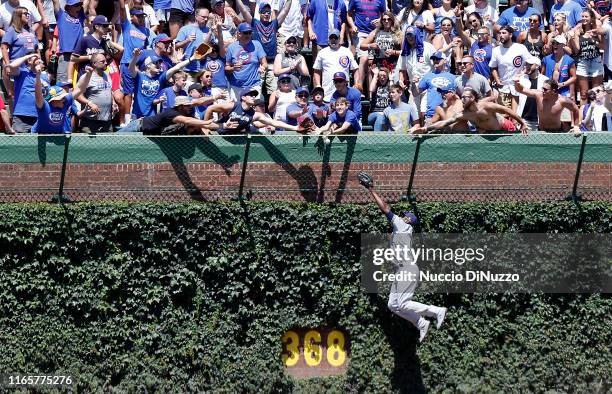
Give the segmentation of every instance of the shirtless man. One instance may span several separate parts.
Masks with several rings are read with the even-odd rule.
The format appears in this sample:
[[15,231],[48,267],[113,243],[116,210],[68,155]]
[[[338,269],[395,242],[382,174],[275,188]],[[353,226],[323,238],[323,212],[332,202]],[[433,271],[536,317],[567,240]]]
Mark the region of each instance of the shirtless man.
[[[435,113],[432,119],[432,123],[451,118],[463,111],[463,104],[453,89],[438,88],[439,91],[444,101],[444,105],[436,107]],[[460,133],[469,132],[469,126],[467,121],[463,120],[460,120],[446,128],[450,132]]]
[[514,77],[514,86],[517,91],[531,97],[535,98],[536,102],[540,130],[548,132],[557,133],[565,132],[561,119],[561,115],[564,109],[570,110],[572,114],[572,127],[571,131],[576,133],[579,132],[579,108],[572,100],[566,97],[559,95],[559,85],[557,81],[549,79],[543,83],[541,91],[532,89],[525,88],[519,81],[522,76],[522,72]]
[[[522,133],[527,134],[527,126],[523,119],[518,116],[515,112],[508,108],[498,104],[490,102],[478,102],[478,95],[473,89],[466,87],[462,93],[461,100],[463,104],[464,110],[455,114],[447,119],[436,122],[426,127],[413,127],[410,132],[415,133],[429,132],[433,130],[438,130],[462,121],[472,123],[480,133],[485,133],[489,131],[504,131],[513,132],[517,130],[514,124],[511,120],[504,117],[505,114],[518,122]],[[495,113],[495,117],[490,115]]]

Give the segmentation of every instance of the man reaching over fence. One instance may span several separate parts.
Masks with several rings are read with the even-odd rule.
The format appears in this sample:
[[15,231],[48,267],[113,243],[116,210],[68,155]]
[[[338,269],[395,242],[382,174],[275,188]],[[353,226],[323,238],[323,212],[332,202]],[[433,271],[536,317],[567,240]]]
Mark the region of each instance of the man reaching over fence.
[[[388,308],[394,313],[412,323],[419,331],[419,340],[423,342],[431,323],[423,317],[431,317],[436,318],[436,327],[440,328],[444,320],[447,308],[429,305],[411,301],[418,284],[418,280],[395,280],[391,287]],[[364,172],[359,172],[358,177],[359,182],[367,189],[379,208],[391,223],[393,227],[390,249],[405,248],[411,249],[413,226],[418,223],[417,217],[411,212],[404,212],[401,217],[392,212],[389,206],[375,191],[372,177]],[[410,256],[408,260],[395,260],[395,278],[410,277],[402,274],[401,270],[413,274],[417,279],[419,274],[419,268]]]

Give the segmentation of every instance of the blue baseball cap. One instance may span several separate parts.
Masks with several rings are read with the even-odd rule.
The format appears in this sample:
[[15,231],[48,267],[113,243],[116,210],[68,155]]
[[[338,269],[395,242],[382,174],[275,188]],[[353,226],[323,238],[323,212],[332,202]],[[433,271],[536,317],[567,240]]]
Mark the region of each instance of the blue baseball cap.
[[342,80],[346,81],[347,79],[347,77],[345,73],[343,72],[335,72],[333,76],[333,80]]
[[151,55],[145,59],[144,64],[146,66],[152,63],[156,63],[162,61],[162,60],[159,56],[155,55]]
[[130,11],[130,15],[145,15],[144,11],[140,9],[131,9]]
[[245,22],[243,22],[239,24],[238,29],[239,32],[242,33],[248,32],[252,32],[252,28],[251,25]]
[[240,92],[239,97],[241,98],[246,95],[249,95],[256,92],[259,97],[260,92],[259,88],[255,86],[252,87],[249,87],[245,88]]
[[66,97],[67,93],[66,92],[61,86],[56,85],[49,88],[47,96],[45,97],[46,101],[50,102],[58,100],[60,100]]
[[452,86],[448,85],[450,86],[442,87],[438,87],[437,90],[439,93],[443,95],[447,93],[455,90]]
[[446,60],[446,57],[444,53],[440,51],[435,51],[430,57],[430,59],[441,59]]
[[266,7],[271,8],[271,4],[267,2],[262,2],[263,3],[260,3],[259,8],[260,14]]
[[106,17],[107,16],[101,15],[97,15],[92,21],[92,25],[109,25],[111,24]]
[[406,29],[405,34],[409,34],[416,35],[416,31],[414,27],[411,26]]
[[307,88],[302,86],[303,87],[299,87],[296,91],[296,95],[299,95],[301,93],[306,93],[309,97],[310,95],[310,94]]
[[72,6],[77,4],[81,4],[84,2],[81,0],[66,0],[65,5],[68,6]]
[[328,34],[328,38],[332,36],[335,36],[340,37],[340,31],[336,29],[332,29]]
[[158,43],[159,42],[165,42],[172,41],[172,40],[167,34],[163,33],[161,33],[154,38],[152,42],[154,45]]
[[278,81],[289,79],[289,80],[291,79],[291,75],[286,73],[285,74],[281,74],[278,78]]
[[410,223],[411,225],[415,225],[418,224],[418,219],[415,214],[409,211],[405,211],[403,216],[409,219],[410,219]]

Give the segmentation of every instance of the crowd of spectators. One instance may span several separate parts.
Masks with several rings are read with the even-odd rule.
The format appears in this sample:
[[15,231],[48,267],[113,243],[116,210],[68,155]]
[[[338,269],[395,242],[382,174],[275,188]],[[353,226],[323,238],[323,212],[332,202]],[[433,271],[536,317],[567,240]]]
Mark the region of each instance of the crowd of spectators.
[[[464,133],[498,131],[526,133],[529,129],[550,132],[612,130],[612,9],[611,0],[512,0],[501,8],[497,1],[471,0],[241,0],[2,0],[0,7],[0,31],[2,54],[2,87],[4,100],[0,97],[0,130],[6,133],[92,133],[195,134],[260,132],[267,134],[297,131],[306,118],[312,119],[314,133],[354,133],[364,130],[420,133],[437,132]],[[210,45],[211,52],[201,59],[195,52],[202,43]]]

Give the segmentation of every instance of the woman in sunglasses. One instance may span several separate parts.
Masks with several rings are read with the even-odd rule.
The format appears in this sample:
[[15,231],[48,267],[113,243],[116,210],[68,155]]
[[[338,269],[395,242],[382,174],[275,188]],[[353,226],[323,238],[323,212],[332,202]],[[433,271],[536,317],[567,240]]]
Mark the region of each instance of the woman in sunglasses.
[[544,49],[548,42],[548,36],[541,28],[541,18],[539,14],[534,14],[529,17],[529,26],[528,30],[522,31],[518,37],[517,42],[523,44],[528,50],[531,55],[541,59],[545,56]]

